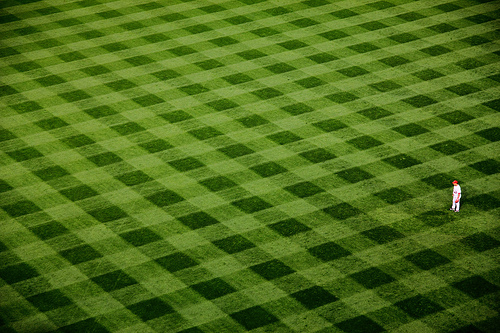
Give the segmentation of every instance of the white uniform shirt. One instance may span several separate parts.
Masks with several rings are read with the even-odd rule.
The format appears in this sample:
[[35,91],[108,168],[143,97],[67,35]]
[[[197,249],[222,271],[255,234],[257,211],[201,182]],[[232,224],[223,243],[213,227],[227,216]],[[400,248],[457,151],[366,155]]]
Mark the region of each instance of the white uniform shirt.
[[460,195],[461,191],[461,189],[460,185],[457,185],[453,187],[453,197],[456,198]]

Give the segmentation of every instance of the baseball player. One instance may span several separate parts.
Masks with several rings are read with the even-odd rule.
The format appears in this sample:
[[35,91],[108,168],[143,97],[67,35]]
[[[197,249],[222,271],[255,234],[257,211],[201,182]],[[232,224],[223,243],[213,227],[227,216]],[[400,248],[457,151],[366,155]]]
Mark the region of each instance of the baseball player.
[[453,191],[453,198],[452,207],[449,209],[456,212],[459,212],[460,203],[461,193],[461,188],[459,184],[458,186],[458,182],[459,181],[455,180],[452,182],[454,186]]

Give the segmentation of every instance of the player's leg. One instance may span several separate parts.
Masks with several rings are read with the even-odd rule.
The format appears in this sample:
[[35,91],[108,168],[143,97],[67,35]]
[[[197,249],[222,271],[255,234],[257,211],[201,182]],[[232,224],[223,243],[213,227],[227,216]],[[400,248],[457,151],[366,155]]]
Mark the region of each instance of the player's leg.
[[455,204],[456,206],[455,200],[456,200],[454,196],[452,202],[452,208],[451,206],[450,210],[455,210]]
[[460,205],[460,201],[458,201],[455,205],[455,212],[459,212]]

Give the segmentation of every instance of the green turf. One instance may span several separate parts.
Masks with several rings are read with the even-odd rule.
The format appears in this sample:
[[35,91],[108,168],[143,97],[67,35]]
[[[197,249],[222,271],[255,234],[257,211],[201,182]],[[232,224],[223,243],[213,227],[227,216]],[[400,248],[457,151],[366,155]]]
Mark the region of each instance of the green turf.
[[[73,0],[0,0],[0,113],[0,332],[273,332],[419,332],[498,332],[500,286],[498,256],[500,241],[499,145],[500,131],[498,1],[448,0],[426,1],[394,0],[339,1],[331,0]],[[462,205],[459,213],[449,211],[454,178],[462,185]]]

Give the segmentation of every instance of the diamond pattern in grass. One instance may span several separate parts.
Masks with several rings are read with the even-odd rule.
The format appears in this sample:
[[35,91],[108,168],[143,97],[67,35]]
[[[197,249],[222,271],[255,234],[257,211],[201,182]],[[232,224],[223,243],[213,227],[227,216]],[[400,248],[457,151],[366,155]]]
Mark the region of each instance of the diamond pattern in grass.
[[444,308],[425,297],[421,295],[415,296],[395,303],[395,305],[401,309],[414,318],[419,319],[424,317],[444,310]]
[[17,111],[19,114],[26,113],[37,111],[42,109],[42,106],[37,103],[33,101],[27,101],[22,103],[11,105],[10,107]]
[[116,91],[120,91],[130,89],[136,87],[136,84],[128,80],[124,79],[116,81],[113,81],[105,84],[107,85],[108,87]]
[[197,229],[205,227],[211,225],[219,223],[219,221],[214,218],[206,213],[204,212],[198,212],[194,213],[191,213],[191,214],[176,218],[180,221],[185,225],[192,229]]
[[369,85],[369,86],[381,92],[388,92],[397,89],[401,88],[402,86],[390,80],[384,80],[386,81],[382,81],[375,83]]
[[405,154],[400,154],[388,158],[382,159],[385,162],[397,168],[402,169],[410,167],[416,165],[421,164],[421,162]]
[[347,169],[336,173],[337,175],[346,180],[352,183],[354,183],[373,178],[374,176],[371,174],[358,167],[354,167],[354,168]]
[[157,298],[147,300],[143,301],[127,306],[127,310],[128,309],[142,320],[145,321],[157,318],[165,315],[170,313],[174,313],[175,311],[170,305],[161,300]]
[[359,111],[358,113],[372,120],[376,120],[382,118],[392,115],[392,113],[380,107],[372,107],[374,108],[370,108]]
[[91,98],[92,96],[81,90],[76,90],[74,91],[73,91],[65,93],[60,93],[59,96],[64,99],[68,102],[75,102]]
[[347,92],[339,92],[341,93],[336,93],[325,96],[325,97],[333,102],[341,104],[350,102],[355,100],[359,98],[359,97],[351,93]]
[[139,144],[139,146],[145,149],[150,153],[155,153],[169,149],[173,148],[173,146],[164,140],[160,139],[156,139],[148,142],[146,142]]
[[65,326],[59,328],[59,331],[63,333],[83,332],[102,333],[109,333],[109,331],[103,326],[97,322],[95,318],[89,318],[82,321],[79,321],[75,323]]
[[489,159],[482,161],[469,165],[471,167],[483,173],[488,175],[492,175],[498,173],[500,170],[500,163],[497,161],[493,159]]
[[447,155],[451,155],[470,149],[456,142],[451,140],[447,140],[437,144],[431,145],[429,147],[437,151]]
[[46,131],[55,129],[67,126],[69,125],[68,123],[57,117],[53,117],[51,118],[46,119],[39,121],[38,120],[35,124]]
[[231,180],[227,178],[222,176],[217,176],[219,177],[214,177],[198,182],[210,190],[215,192],[218,191],[224,190],[237,186],[237,184]]
[[128,123],[121,124],[119,125],[111,126],[111,128],[119,133],[119,134],[124,136],[127,135],[133,134],[138,132],[145,131],[145,128],[144,128],[136,123],[132,122],[128,122]]
[[181,110],[177,110],[168,113],[160,114],[160,116],[170,123],[175,123],[183,121],[190,119],[194,118],[193,117],[187,113]]
[[219,278],[217,278],[189,286],[199,293],[204,297],[209,300],[221,297],[228,294],[238,291],[223,280]]
[[498,127],[492,127],[487,129],[476,132],[475,134],[480,136],[484,138],[493,142],[499,141],[500,139],[500,128]]
[[439,78],[444,76],[445,75],[432,69],[427,69],[417,72],[413,73],[413,75],[421,79],[421,80],[428,81]]
[[395,41],[399,43],[407,43],[419,39],[418,37],[412,34],[408,33],[402,33],[400,34],[396,34],[389,37],[390,39]]
[[77,135],[65,138],[63,138],[60,140],[69,146],[69,147],[74,148],[80,147],[93,144],[95,143],[95,141],[87,136],[82,134]]
[[88,186],[86,185],[82,185],[62,190],[58,191],[70,200],[73,201],[77,201],[92,197],[99,195],[100,194]]
[[351,144],[357,148],[363,150],[372,148],[383,144],[384,143],[370,136],[364,135],[366,136],[362,136],[346,141],[350,144]]
[[500,287],[496,285],[491,283],[480,276],[474,275],[463,280],[452,284],[453,287],[476,299],[490,294],[495,293],[500,290]]
[[216,137],[222,135],[223,135],[223,133],[212,127],[207,126],[202,128],[189,131],[187,132],[197,138],[199,140],[205,140]]
[[242,125],[248,128],[256,127],[259,126],[264,125],[269,123],[269,121],[262,117],[258,115],[253,115],[246,117],[237,119]]
[[39,276],[39,274],[34,268],[29,265],[25,263],[20,263],[10,266],[0,268],[0,278],[4,280],[6,283],[11,284],[30,279],[34,277]]
[[466,237],[460,240],[464,244],[469,247],[473,248],[475,251],[482,252],[486,251],[500,247],[500,241],[482,232],[479,232]]
[[117,112],[110,107],[105,105],[85,110],[83,111],[85,112],[92,117],[97,119],[100,118],[117,114]]
[[263,210],[267,209],[272,207],[272,205],[260,198],[256,196],[248,198],[247,198],[231,202],[231,204],[235,206],[244,212],[248,214],[254,213]]
[[24,161],[36,158],[43,157],[43,154],[42,154],[37,150],[31,147],[28,147],[17,150],[8,152],[5,153],[18,162]]
[[339,299],[327,291],[323,288],[318,286],[313,286],[313,287],[290,294],[294,298],[301,303],[308,309],[311,310],[336,301]]
[[353,279],[357,282],[364,286],[365,288],[372,289],[376,288],[384,284],[390,283],[396,281],[396,279],[390,275],[375,267],[369,268],[350,275],[349,277]]
[[403,65],[411,62],[407,59],[400,56],[392,56],[390,57],[384,58],[380,60],[379,61],[387,65],[388,66],[394,67]]
[[294,104],[282,107],[283,110],[294,116],[302,114],[307,113],[314,111],[315,110],[311,107],[305,104],[301,103],[298,103]]
[[203,167],[205,165],[198,160],[192,157],[188,157],[186,158],[180,159],[168,162],[172,167],[179,171],[184,172]]
[[218,240],[213,241],[212,243],[219,248],[226,252],[230,254],[237,253],[255,247],[255,245],[244,237],[240,235],[236,235]]
[[59,84],[67,82],[59,76],[55,75],[49,75],[44,77],[42,77],[35,80],[42,85],[47,87],[48,86],[56,85]]
[[12,140],[17,138],[13,133],[5,129],[0,129],[0,142],[2,142]]
[[164,190],[159,192],[152,195],[146,197],[146,199],[150,201],[154,204],[160,207],[162,207],[174,204],[182,201],[185,200],[185,199],[176,193],[170,190]]
[[461,111],[453,111],[451,112],[439,115],[439,117],[453,124],[458,124],[475,119],[475,117],[473,117]]
[[111,206],[106,208],[94,210],[89,212],[87,212],[97,220],[104,223],[120,219],[128,216],[123,210],[116,206]]
[[383,225],[361,232],[362,235],[380,244],[385,244],[405,237],[405,235],[394,229],[388,226]]
[[60,254],[62,256],[74,265],[85,262],[93,260],[102,257],[102,255],[90,246],[85,244],[73,248],[61,251]]
[[423,134],[429,132],[429,130],[419,125],[413,123],[409,123],[411,124],[408,124],[392,128],[392,130],[393,130],[408,137],[411,137]]
[[347,203],[344,202],[336,205],[325,208],[323,211],[328,214],[334,218],[341,220],[345,220],[345,219],[359,215],[361,212],[360,210]]
[[447,174],[443,173],[439,173],[425,178],[420,179],[424,182],[439,189],[450,188],[451,190],[451,183],[453,180],[453,178]]
[[13,190],[14,188],[7,183],[3,180],[0,180],[0,193],[2,193]]
[[469,199],[468,202],[469,203],[473,205],[477,208],[481,210],[487,211],[500,207],[500,200],[499,200],[495,197],[489,194],[480,194]]
[[222,111],[234,108],[239,106],[238,104],[228,99],[219,99],[205,104],[219,111]]
[[223,77],[221,78],[223,79],[229,83],[234,85],[249,82],[254,80],[253,78],[245,74],[241,73],[236,73],[238,74],[235,74]]
[[338,59],[338,58],[328,53],[319,53],[306,57],[313,61],[319,64],[327,63],[335,60]]
[[45,181],[47,181],[63,177],[69,175],[69,174],[66,170],[59,166],[52,166],[50,167],[34,171],[32,172],[41,179]]
[[164,103],[165,101],[157,96],[152,94],[149,94],[144,96],[133,98],[132,99],[134,102],[144,107],[152,106],[158,104]]
[[179,88],[180,90],[189,95],[195,95],[203,93],[209,91],[209,89],[205,87],[200,84],[192,84],[190,85],[184,86]]
[[226,21],[234,25],[244,24],[245,23],[252,22],[252,20],[244,16],[240,16],[242,15],[238,16],[235,16],[224,19]]
[[119,156],[111,152],[106,152],[104,153],[88,157],[89,160],[98,166],[101,167],[120,162],[123,160]]
[[436,252],[429,249],[427,249],[409,255],[404,258],[411,262],[415,265],[424,270],[428,270],[451,262],[449,259],[441,255]]
[[255,306],[232,314],[230,316],[248,330],[250,330],[265,326],[279,321],[276,317],[259,306]]
[[431,210],[433,211],[428,211],[423,213],[416,216],[419,219],[427,225],[433,227],[437,227],[453,221],[455,217],[448,212],[446,211],[441,211]]
[[325,192],[325,190],[318,186],[310,182],[302,182],[293,185],[284,187],[285,190],[301,198],[303,198],[315,195],[319,193]]
[[260,98],[264,100],[273,98],[278,97],[283,95],[283,93],[273,88],[263,88],[263,89],[252,91],[252,95],[253,94]]
[[295,83],[305,88],[312,88],[327,84],[326,83],[326,82],[315,77],[309,77],[307,78],[295,81]]
[[109,292],[115,290],[121,289],[134,284],[137,284],[137,281],[129,276],[121,270],[117,270],[112,272],[101,275],[91,278],[92,281],[100,286],[104,291]]
[[51,221],[40,225],[35,226],[30,228],[31,231],[41,239],[44,240],[50,239],[64,234],[69,233],[69,230],[64,226],[60,223],[55,221]]
[[333,242],[327,242],[307,249],[313,256],[314,256],[320,259],[325,262],[334,260],[351,255],[352,253]]
[[300,153],[299,155],[303,157],[313,163],[319,163],[327,161],[336,158],[336,156],[332,153],[322,148],[318,148],[312,150]]
[[500,99],[495,99],[497,100],[493,100],[482,104],[494,110],[499,111],[500,111]]
[[156,259],[156,262],[161,266],[167,270],[172,273],[184,269],[198,265],[198,262],[197,262],[186,254],[179,252],[177,252],[172,254],[162,257]]
[[311,228],[298,221],[297,220],[292,218],[293,219],[289,219],[273,223],[267,226],[269,227],[283,236],[288,237],[304,232],[312,230],[311,229]]
[[351,77],[355,77],[367,74],[370,72],[358,66],[352,66],[350,67],[349,67],[338,70],[338,72],[346,76]]
[[169,69],[164,69],[166,70],[163,70],[152,73],[150,74],[152,75],[159,79],[163,81],[173,79],[178,77],[182,75],[173,70]]
[[375,333],[384,332],[385,330],[384,328],[369,318],[363,315],[334,324],[344,332],[349,333],[367,333],[365,332]]
[[137,171],[134,171],[123,174],[116,176],[117,179],[123,183],[128,186],[132,186],[144,183],[152,180],[153,179],[143,172],[139,170],[135,170]]
[[129,243],[136,247],[145,245],[157,241],[162,240],[162,237],[161,237],[149,229],[147,228],[143,228],[121,233],[120,236]]
[[269,261],[249,267],[252,270],[267,280],[271,280],[275,279],[291,274],[295,272],[294,270],[277,259],[274,259]]
[[421,49],[420,51],[421,51],[431,56],[438,56],[451,52],[451,50],[447,48],[440,45],[435,45],[433,46]]
[[228,146],[221,148],[217,149],[226,155],[231,158],[235,158],[247,155],[254,153],[254,151],[246,146],[242,144],[236,144]]
[[417,108],[419,108],[431,105],[436,103],[439,102],[427,96],[423,95],[419,95],[412,97],[404,99],[403,100],[403,101]]
[[398,188],[392,188],[376,193],[375,194],[376,196],[390,204],[395,204],[408,200],[409,200],[413,197],[410,194]]
[[452,86],[446,88],[447,90],[452,92],[460,96],[464,96],[470,94],[480,91],[480,89],[468,84],[463,83],[461,84],[460,84]]
[[326,132],[331,132],[343,129],[348,127],[347,125],[342,122],[338,120],[333,119],[329,119],[322,121],[311,124],[317,127]]
[[22,200],[15,203],[1,206],[2,209],[8,214],[12,217],[18,217],[30,214],[41,211],[41,209],[31,201],[27,200]]
[[52,310],[73,304],[70,299],[63,294],[60,290],[52,290],[47,292],[42,293],[32,296],[26,298],[29,302],[33,304],[38,310],[43,312]]
[[253,171],[258,174],[262,177],[269,177],[289,171],[280,165],[274,162],[266,162],[268,163],[260,164],[249,168]]

